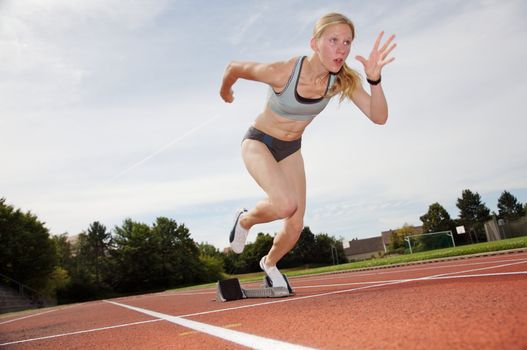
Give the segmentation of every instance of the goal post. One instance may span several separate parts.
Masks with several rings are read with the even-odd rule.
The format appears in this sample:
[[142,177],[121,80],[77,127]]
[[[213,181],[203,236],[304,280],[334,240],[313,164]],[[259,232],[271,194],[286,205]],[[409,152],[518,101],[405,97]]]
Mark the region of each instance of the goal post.
[[455,244],[453,236],[452,231],[441,231],[437,232],[427,233],[422,234],[412,235],[405,236],[404,239],[408,246],[410,253],[412,254],[415,252],[431,250],[444,248],[455,247]]

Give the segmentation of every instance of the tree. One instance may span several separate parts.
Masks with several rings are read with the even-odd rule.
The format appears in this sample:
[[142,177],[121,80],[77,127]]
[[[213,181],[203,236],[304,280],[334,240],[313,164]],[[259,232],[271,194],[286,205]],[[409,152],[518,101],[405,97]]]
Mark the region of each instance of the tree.
[[165,217],[158,217],[152,228],[152,233],[158,244],[158,252],[161,258],[160,281],[165,288],[185,284],[204,281],[200,275],[206,271],[199,260],[200,252],[199,247],[190,236],[190,231],[184,224],[178,225],[176,221]]
[[427,233],[445,231],[451,230],[453,223],[451,219],[449,214],[443,206],[436,202],[429,206],[428,212],[420,217],[423,224],[423,231]]
[[406,247],[405,236],[412,234],[411,226],[406,223],[402,227],[396,230],[390,230],[391,233],[388,244],[388,251],[392,253],[396,253],[401,254],[405,252]]
[[299,266],[305,264],[313,263],[315,261],[316,247],[316,240],[315,236],[312,232],[308,226],[305,226],[302,231],[299,239],[295,246],[283,259],[282,266]]
[[259,263],[262,257],[266,255],[270,250],[273,245],[274,239],[270,234],[265,234],[260,232],[257,235],[255,242],[250,245],[242,254],[242,258],[246,260],[246,264],[251,272],[256,272],[261,271]]
[[[454,237],[455,235],[455,225],[449,214],[443,206],[436,202],[429,206],[429,209],[427,213],[420,217],[420,219],[423,223],[423,231],[427,233],[447,231],[451,231]],[[420,237],[419,242],[423,250],[430,250],[445,247],[445,241],[451,238],[446,236],[426,235]],[[455,241],[459,241],[459,237],[456,237]]]
[[69,290],[72,284],[71,271],[74,271],[74,266],[75,259],[72,254],[73,250],[72,245],[68,239],[67,233],[56,235],[51,238],[55,247],[57,262],[55,269],[51,275],[47,293],[48,295],[52,294],[56,297],[58,302],[61,303],[69,298],[63,298]]
[[55,246],[51,238],[48,230],[44,225],[36,216],[29,212],[24,213],[20,209],[16,209],[12,206],[6,204],[4,198],[0,198],[0,273],[4,274],[34,289],[40,290],[45,288],[50,276],[54,270],[56,262],[56,257]]
[[101,288],[101,271],[105,274],[108,272],[106,268],[108,265],[108,252],[111,241],[111,233],[107,231],[106,227],[95,220],[89,227],[87,233],[87,256],[89,263],[95,272],[95,281],[97,289]]
[[467,189],[462,192],[461,198],[458,198],[456,205],[460,211],[459,218],[462,223],[469,234],[473,232],[477,242],[481,239],[477,237],[483,237],[483,223],[489,219],[490,210],[481,202],[481,198],[478,192],[474,193]]
[[[83,301],[96,299],[99,295],[96,289],[95,280],[88,258],[88,252],[87,235],[84,233],[79,234],[75,239],[69,240],[68,236],[65,232],[64,234],[52,237],[57,253],[57,265],[56,270],[53,276],[54,283],[57,289],[56,291],[57,299],[59,304],[71,302]],[[59,283],[61,278],[64,283]]]
[[237,254],[232,251],[231,250],[224,255],[224,269],[227,273],[232,274],[255,272],[261,271],[259,264],[260,259],[269,252],[273,244],[273,238],[270,234],[259,232],[257,235],[255,242],[248,243],[241,254]]
[[325,233],[320,233],[315,236],[315,246],[314,263],[327,264],[333,264],[335,258],[334,254],[336,249],[337,259],[339,263],[343,263],[348,262],[343,250],[342,243],[333,237]]
[[118,291],[131,292],[153,290],[156,284],[159,280],[159,274],[156,272],[160,264],[161,257],[158,250],[158,244],[154,239],[150,227],[146,224],[135,222],[130,219],[125,219],[121,227],[115,226],[114,244],[115,248],[112,252],[115,260],[114,283],[115,287]]
[[227,274],[235,274],[248,272],[247,265],[246,267],[245,261],[240,260],[240,255],[235,253],[231,250],[229,250],[224,254],[224,258],[223,269]]
[[216,281],[224,278],[224,255],[214,246],[205,242],[203,242],[198,245],[199,253],[199,259],[205,271],[202,276],[204,282]]
[[224,273],[224,255],[214,246],[205,242],[203,242],[198,245],[199,253],[199,260],[205,271],[202,276],[205,282],[215,281],[223,279]]
[[65,269],[66,270],[70,270],[72,267],[72,244],[68,241],[68,237],[66,233],[60,235],[56,235],[51,238],[54,244],[57,258],[57,265]]
[[514,220],[521,217],[525,215],[525,210],[522,205],[518,202],[517,198],[507,191],[504,191],[499,197],[497,206],[499,211],[498,214],[499,218],[507,220]]
[[[325,265],[334,263],[335,255],[339,263],[343,263],[347,262],[343,247],[342,242],[334,237],[324,233],[313,235],[309,227],[305,227],[302,232],[300,238],[295,247],[278,262],[278,268],[286,268],[295,267],[307,264],[314,264]],[[224,270],[230,274],[236,274],[261,271],[259,264],[260,259],[269,252],[273,244],[274,237],[267,233],[259,232],[254,243],[248,243],[241,254],[236,254],[230,250],[224,254]]]
[[214,256],[200,255],[199,259],[200,263],[204,270],[200,275],[201,282],[210,282],[217,281],[223,279],[224,275],[223,264],[224,266],[224,260],[222,256]]
[[59,302],[68,302],[94,300],[100,297],[100,290],[97,286],[96,279],[92,262],[90,246],[88,242],[88,237],[86,233],[82,232],[76,236],[75,242],[71,246],[71,258],[63,257],[63,259],[71,262],[65,265],[68,271],[70,277],[70,281],[65,287],[58,291],[58,296]]
[[218,248],[206,242],[203,242],[197,245],[200,253],[200,256],[207,256],[214,257],[221,256],[221,253]]
[[405,252],[407,248],[407,244],[405,240],[405,236],[410,236],[415,234],[413,227],[406,222],[402,227],[394,231],[391,236],[389,244],[389,251],[401,254]]

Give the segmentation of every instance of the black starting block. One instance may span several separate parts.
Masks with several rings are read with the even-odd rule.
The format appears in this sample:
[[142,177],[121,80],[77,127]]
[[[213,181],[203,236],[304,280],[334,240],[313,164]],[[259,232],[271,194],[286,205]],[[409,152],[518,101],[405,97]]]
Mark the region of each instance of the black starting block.
[[272,282],[268,276],[265,276],[263,288],[242,288],[238,279],[236,278],[222,280],[217,282],[217,291],[216,300],[224,302],[227,301],[238,300],[248,298],[277,298],[290,296],[294,294],[293,290],[290,285],[287,278],[284,274],[283,276],[287,284],[287,287],[272,287]]

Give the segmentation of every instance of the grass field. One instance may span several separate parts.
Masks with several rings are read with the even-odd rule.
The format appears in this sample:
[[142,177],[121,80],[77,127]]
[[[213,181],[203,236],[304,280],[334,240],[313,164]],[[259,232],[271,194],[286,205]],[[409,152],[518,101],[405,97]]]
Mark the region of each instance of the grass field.
[[[498,251],[514,249],[527,247],[527,236],[520,237],[495,241],[441,249],[404,255],[390,256],[337,265],[308,269],[287,269],[281,270],[289,277],[350,270],[357,269],[380,266],[393,265],[419,261],[436,259],[459,256]],[[262,273],[250,273],[252,274],[235,275],[227,277],[235,277],[241,279],[239,281],[248,282],[262,279]]]
[[[474,254],[513,249],[522,248],[527,247],[527,237],[518,237],[509,239],[447,248],[417,253],[394,256],[389,256],[344,264],[332,266],[328,266],[309,270],[303,270],[307,273],[318,273],[338,271],[356,269],[379,266],[398,264],[418,261],[435,259]],[[295,276],[295,273],[302,274],[303,271],[292,271],[291,276]]]
[[[286,269],[280,270],[289,277],[342,271],[380,266],[394,265],[420,261],[483,253],[522,248],[527,248],[527,236],[524,237],[520,237],[489,242],[467,245],[417,253],[394,256],[388,256],[355,262],[337,265],[314,268],[302,268]],[[238,278],[242,282],[247,282],[260,281],[263,276],[263,272],[257,272],[248,274],[232,275],[226,275],[225,278]],[[216,283],[208,283],[210,284],[181,288],[176,290],[189,289],[207,286],[212,286]]]

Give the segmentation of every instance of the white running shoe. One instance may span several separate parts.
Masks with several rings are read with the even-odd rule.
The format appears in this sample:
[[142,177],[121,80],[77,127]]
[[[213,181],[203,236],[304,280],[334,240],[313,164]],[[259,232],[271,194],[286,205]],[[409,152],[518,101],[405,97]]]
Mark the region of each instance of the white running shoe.
[[247,213],[247,209],[243,208],[245,209],[240,209],[236,211],[234,225],[231,231],[229,239],[231,248],[234,253],[240,254],[244,249],[249,230],[243,228],[240,224],[240,219],[243,214]]
[[288,288],[287,283],[281,272],[278,270],[276,266],[267,266],[265,262],[266,260],[266,256],[264,256],[260,261],[260,266],[261,268],[271,280],[272,282],[272,287],[283,287],[287,289]]

